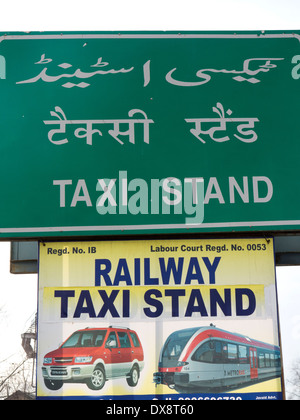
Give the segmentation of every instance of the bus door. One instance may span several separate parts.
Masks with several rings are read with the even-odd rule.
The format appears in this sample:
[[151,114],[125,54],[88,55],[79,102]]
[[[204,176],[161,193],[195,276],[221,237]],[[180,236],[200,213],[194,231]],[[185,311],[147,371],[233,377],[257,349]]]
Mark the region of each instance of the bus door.
[[257,379],[258,377],[258,368],[257,353],[257,349],[255,348],[250,348],[250,373],[251,379]]

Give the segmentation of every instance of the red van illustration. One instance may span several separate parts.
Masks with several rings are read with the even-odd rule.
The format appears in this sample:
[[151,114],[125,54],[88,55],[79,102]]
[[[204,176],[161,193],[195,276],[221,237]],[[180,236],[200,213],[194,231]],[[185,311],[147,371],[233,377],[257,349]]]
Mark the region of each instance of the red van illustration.
[[125,377],[128,385],[131,387],[137,386],[141,372],[144,366],[144,354],[141,342],[136,332],[128,328],[110,326],[107,328],[89,328],[76,331],[56,350],[45,355],[42,370],[45,386],[51,390],[58,390],[62,387],[64,383],[70,382],[85,383],[92,390],[101,390],[104,386],[107,380],[116,378]]
[[166,341],[161,351],[159,362],[159,371],[154,374],[153,379],[156,384],[164,384],[179,392],[192,392],[196,390],[204,390],[210,392],[242,387],[260,381],[266,381],[281,376],[281,356],[279,347],[252,339],[243,335],[219,329],[212,325],[208,327],[199,327],[180,330],[173,332]]

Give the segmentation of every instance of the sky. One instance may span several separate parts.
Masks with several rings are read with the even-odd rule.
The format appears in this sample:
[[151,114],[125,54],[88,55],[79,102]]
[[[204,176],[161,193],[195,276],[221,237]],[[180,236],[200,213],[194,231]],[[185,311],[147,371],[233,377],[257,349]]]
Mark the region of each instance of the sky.
[[[195,31],[218,30],[300,30],[300,0],[206,0],[153,0],[149,1],[139,0],[53,0],[46,2],[39,0],[10,0],[1,4],[0,15],[0,32],[17,31],[97,31],[158,30]],[[25,331],[28,321],[36,309],[37,275],[9,275],[9,243],[0,243],[0,308],[2,312],[0,319],[1,342],[4,336],[7,344],[0,352],[0,361],[14,353],[16,348],[20,343],[20,334]],[[300,312],[299,308],[300,294],[300,266],[277,269],[278,288],[284,356],[287,370],[300,352]]]
[[300,4],[298,0],[189,0],[182,1],[176,0],[153,0],[149,1],[141,0],[111,0],[107,1],[99,0],[53,0],[46,2],[39,0],[31,0],[21,1],[11,0],[1,5],[1,31],[14,30],[28,31],[37,30],[130,30],[236,30],[297,29],[298,25]]

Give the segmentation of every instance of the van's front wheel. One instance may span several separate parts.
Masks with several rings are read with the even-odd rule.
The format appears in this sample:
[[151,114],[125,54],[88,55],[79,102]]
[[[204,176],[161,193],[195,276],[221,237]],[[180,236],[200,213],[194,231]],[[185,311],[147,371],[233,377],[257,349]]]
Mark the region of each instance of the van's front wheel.
[[134,387],[137,386],[139,379],[140,374],[139,369],[140,368],[136,365],[134,365],[131,370],[129,375],[130,376],[126,378],[127,382],[130,387]]
[[86,382],[89,389],[94,390],[101,390],[104,386],[106,381],[106,377],[104,368],[101,366],[96,366],[91,377]]
[[63,381],[57,380],[55,381],[47,379],[44,379],[44,382],[46,386],[49,390],[56,391],[61,389],[63,385]]

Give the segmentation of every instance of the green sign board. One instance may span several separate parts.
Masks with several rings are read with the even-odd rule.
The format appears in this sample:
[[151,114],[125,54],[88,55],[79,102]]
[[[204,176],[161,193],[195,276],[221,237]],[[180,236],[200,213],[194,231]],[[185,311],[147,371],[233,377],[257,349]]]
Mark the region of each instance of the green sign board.
[[0,35],[0,151],[1,167],[0,234],[1,238],[90,236],[116,234],[300,230],[300,192],[298,179],[300,150],[300,34],[275,32],[207,33],[130,32],[126,33],[16,33]]

